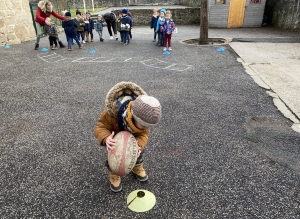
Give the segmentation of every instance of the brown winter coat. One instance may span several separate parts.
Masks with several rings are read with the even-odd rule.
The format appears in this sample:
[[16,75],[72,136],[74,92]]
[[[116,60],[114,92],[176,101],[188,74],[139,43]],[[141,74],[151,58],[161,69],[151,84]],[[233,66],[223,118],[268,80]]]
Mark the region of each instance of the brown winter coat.
[[[94,130],[95,135],[98,141],[101,146],[105,146],[106,138],[110,136],[114,130],[115,135],[122,130],[118,126],[116,106],[116,101],[120,95],[124,95],[124,92],[129,95],[135,98],[140,95],[147,95],[144,90],[134,83],[130,82],[121,82],[117,84],[108,92],[105,100],[106,108],[102,113]],[[140,146],[142,151],[148,142],[148,137],[150,133],[149,129],[145,129],[138,133],[132,133],[135,137],[139,146]]]
[[[101,146],[105,146],[105,142],[107,137],[110,136],[113,131],[114,131],[115,135],[119,132],[121,131],[118,126],[117,117],[111,116],[108,112],[107,110],[104,110],[99,118],[97,126],[94,129],[95,134],[98,141]],[[148,137],[150,133],[149,129],[146,129],[142,131],[144,132],[138,133],[132,133],[136,139],[138,144],[141,147],[142,151],[148,142]]]

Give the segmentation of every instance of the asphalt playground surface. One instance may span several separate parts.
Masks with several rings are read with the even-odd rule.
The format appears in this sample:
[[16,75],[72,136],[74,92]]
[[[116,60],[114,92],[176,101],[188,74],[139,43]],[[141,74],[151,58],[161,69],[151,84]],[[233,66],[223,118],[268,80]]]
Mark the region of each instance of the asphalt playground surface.
[[[133,29],[133,39],[131,45],[121,45],[118,41],[110,40],[106,29],[104,29],[104,42],[100,43],[98,35],[94,32],[94,42],[84,44],[84,48],[80,50],[77,45],[73,45],[74,51],[68,52],[66,48],[42,53],[41,49],[49,46],[47,37],[41,39],[40,50],[34,50],[34,41],[11,46],[10,50],[0,48],[0,102],[1,106],[0,171],[0,218],[140,218],[300,218],[300,134],[291,129],[292,122],[283,116],[274,105],[272,99],[265,90],[257,85],[237,60],[237,54],[226,45],[224,53],[217,51],[220,46],[196,46],[181,44],[179,40],[199,37],[199,26],[182,26],[173,34],[171,55],[163,55],[162,47],[156,47],[152,41],[153,33],[148,27],[137,27]],[[148,182],[140,183],[131,174],[122,178],[123,192],[115,193],[109,190],[108,171],[104,164],[107,156],[105,148],[99,146],[93,131],[104,105],[105,95],[113,85],[122,81],[131,81],[137,83],[149,94],[157,98],[162,105],[163,115],[161,122],[151,130],[149,142],[145,150],[145,168],[149,176]],[[139,189],[148,190],[156,196],[156,204],[151,210],[144,213],[134,213],[126,207],[126,199],[131,192]],[[265,38],[260,35],[262,30],[256,30],[240,29],[235,39],[260,40]],[[224,37],[231,35],[227,30],[212,30],[212,35]],[[276,42],[274,34],[270,28],[269,38]],[[61,40],[66,44],[64,33],[60,33]],[[290,38],[292,42],[298,39]]]

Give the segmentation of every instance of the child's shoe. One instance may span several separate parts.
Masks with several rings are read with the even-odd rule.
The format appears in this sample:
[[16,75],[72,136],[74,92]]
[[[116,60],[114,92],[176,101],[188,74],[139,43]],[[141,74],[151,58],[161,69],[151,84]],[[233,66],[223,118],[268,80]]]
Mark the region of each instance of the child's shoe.
[[52,49],[50,50],[54,50],[54,46],[50,48]]
[[39,44],[37,42],[35,45],[35,50],[38,50],[39,46]]
[[83,47],[83,45],[81,43],[79,46],[79,49],[82,49]]
[[54,50],[57,50],[59,48],[56,46],[55,45]]
[[100,38],[100,41],[103,42],[105,40],[102,38]]
[[93,42],[93,39],[91,39],[91,42]]
[[168,49],[165,47],[164,46],[163,51],[166,51]]
[[110,172],[109,176],[110,184],[110,189],[114,192],[120,192],[122,190],[121,177],[111,172]]
[[85,41],[85,40],[83,40],[82,42],[84,45]]
[[110,36],[110,40],[113,40],[113,36]]
[[68,50],[68,51],[72,51],[73,50],[69,45]]
[[170,51],[172,51],[172,48],[170,47],[167,49]]
[[141,164],[136,164],[133,169],[132,171],[136,177],[139,181],[144,181],[148,180],[148,176],[145,171],[143,167],[143,163],[139,163]]
[[58,41],[60,46],[60,48],[65,48],[65,45],[60,41]]

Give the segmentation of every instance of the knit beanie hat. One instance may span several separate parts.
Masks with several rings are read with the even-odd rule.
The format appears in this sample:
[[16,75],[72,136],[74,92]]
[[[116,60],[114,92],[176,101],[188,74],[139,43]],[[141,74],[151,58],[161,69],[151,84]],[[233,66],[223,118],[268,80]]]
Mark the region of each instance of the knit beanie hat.
[[162,12],[165,14],[166,14],[166,9],[163,8],[159,11]]
[[122,11],[122,14],[127,14],[129,12],[125,9],[122,9],[121,13]]
[[161,110],[161,106],[158,100],[155,98],[151,96],[144,95],[140,95],[132,102],[131,111],[133,118],[142,125],[146,127],[151,127],[155,125],[160,121],[162,113]]
[[66,12],[65,15],[66,16],[67,16],[71,17],[71,13],[70,12]]

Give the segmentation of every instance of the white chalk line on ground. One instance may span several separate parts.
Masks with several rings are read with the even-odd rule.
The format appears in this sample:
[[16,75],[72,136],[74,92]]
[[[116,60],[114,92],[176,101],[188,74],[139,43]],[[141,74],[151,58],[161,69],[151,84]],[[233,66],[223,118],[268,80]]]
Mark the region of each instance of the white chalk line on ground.
[[67,61],[75,63],[78,62],[83,63],[81,62],[98,63],[121,62],[125,63],[130,62],[140,63],[148,67],[175,71],[179,71],[181,72],[189,70],[193,68],[193,66],[191,65],[180,64],[167,62],[160,60],[157,58],[132,57],[131,58],[117,57],[108,59],[105,57],[96,57],[98,58],[84,57],[78,58],[74,60],[73,58],[66,58],[54,52],[50,54],[50,53],[46,52],[46,53],[36,55],[42,60],[42,61],[52,63]]

